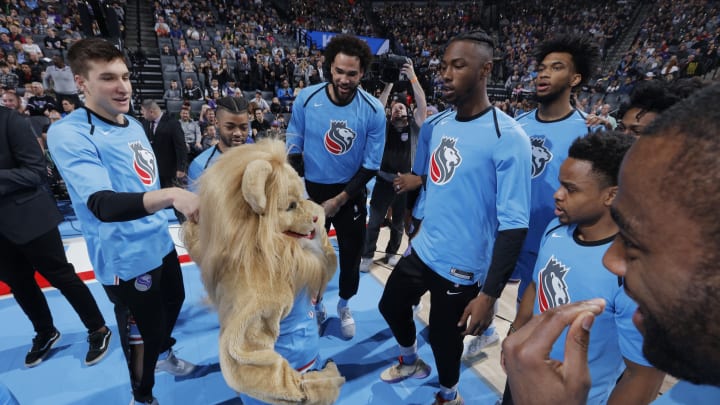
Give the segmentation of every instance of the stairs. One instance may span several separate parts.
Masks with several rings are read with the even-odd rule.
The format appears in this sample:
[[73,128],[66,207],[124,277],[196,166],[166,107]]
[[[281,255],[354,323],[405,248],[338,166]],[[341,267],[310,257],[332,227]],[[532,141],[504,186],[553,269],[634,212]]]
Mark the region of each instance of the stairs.
[[131,55],[130,59],[133,63],[131,79],[135,102],[135,109],[139,111],[142,100],[154,99],[164,108],[162,97],[164,93],[164,85],[156,35],[154,31],[154,23],[153,13],[150,2],[141,0],[128,0],[126,8],[126,37],[125,42],[127,50]]
[[602,63],[602,69],[607,72],[615,69],[627,50],[629,50],[636,38],[642,24],[649,14],[653,6],[650,2],[640,2],[639,6],[633,16],[629,26],[611,49],[609,49]]

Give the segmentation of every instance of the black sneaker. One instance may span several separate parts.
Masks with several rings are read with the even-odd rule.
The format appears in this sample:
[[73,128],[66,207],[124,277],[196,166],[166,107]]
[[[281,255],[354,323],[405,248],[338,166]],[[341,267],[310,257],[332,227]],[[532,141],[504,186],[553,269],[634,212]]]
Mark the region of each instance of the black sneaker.
[[87,366],[91,366],[103,359],[107,352],[111,335],[111,329],[107,328],[105,332],[101,331],[97,331],[89,334],[87,341],[89,342],[89,348],[85,359],[85,363]]
[[36,335],[33,339],[32,347],[26,356],[25,363],[26,367],[32,367],[36,366],[42,362],[59,339],[61,335],[57,329],[55,329],[50,334],[42,335]]

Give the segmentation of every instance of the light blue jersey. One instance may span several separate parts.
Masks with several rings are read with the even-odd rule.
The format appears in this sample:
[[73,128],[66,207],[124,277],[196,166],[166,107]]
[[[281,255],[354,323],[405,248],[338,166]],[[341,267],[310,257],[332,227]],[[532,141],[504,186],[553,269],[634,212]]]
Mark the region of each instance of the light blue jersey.
[[218,158],[222,155],[222,152],[217,145],[216,145],[207,149],[195,157],[190,164],[188,170],[188,190],[197,193],[198,181],[203,172],[208,168],[213,165]]
[[163,257],[175,248],[167,227],[168,220],[164,209],[133,221],[115,222],[101,222],[87,207],[88,198],[96,192],[106,190],[120,192],[141,193],[160,189],[158,170],[153,150],[140,123],[128,115],[124,126],[98,116],[81,107],[52,125],[48,132],[48,146],[61,175],[66,182],[74,209],[80,222],[96,277],[104,285],[115,285],[118,279],[129,280],[161,266]]
[[446,111],[426,121],[421,130],[413,172],[419,175],[427,175],[423,208],[424,218],[418,234],[412,241],[413,248],[424,263],[441,276],[456,284],[469,285],[483,282],[490,265],[497,232],[510,229],[527,228],[529,215],[531,151],[529,139],[518,123],[498,109],[490,108],[468,121],[457,121],[455,111]]
[[343,184],[349,182],[361,166],[370,170],[379,170],[384,149],[386,122],[385,110],[379,100],[363,90],[358,89],[352,101],[348,105],[338,106],[332,102],[328,94],[328,83],[322,83],[304,88],[294,101],[292,114],[286,134],[288,153],[303,153],[305,178],[309,181],[322,184]]
[[720,404],[720,387],[708,385],[697,385],[684,381],[679,381],[678,383],[652,403],[652,405],[712,405]]
[[[534,303],[534,314],[538,314],[561,305],[593,298],[603,298],[607,302],[604,313],[595,319],[590,337],[588,359],[592,383],[588,398],[587,404],[605,404],[625,366],[623,358],[644,366],[651,366],[642,354],[643,337],[632,322],[632,316],[638,305],[628,297],[618,277],[607,271],[602,264],[602,258],[612,242],[613,238],[595,242],[582,242],[574,236],[576,225],[561,225],[557,219],[550,223],[542,240],[532,280],[536,282],[536,299]],[[565,347],[566,330],[553,345],[550,357],[559,360],[563,360]]]
[[574,140],[591,132],[585,124],[586,114],[578,110],[574,110],[567,116],[559,120],[551,121],[544,121],[538,118],[538,110],[533,110],[517,118],[517,120],[530,138],[532,150],[531,212],[528,232],[517,263],[514,277],[522,279],[518,295],[519,300],[522,296],[525,288],[530,281],[542,235],[548,223],[554,219],[554,199],[553,195],[559,186],[558,178],[561,165],[567,157],[569,148]]
[[[291,367],[302,372],[318,368],[319,340],[317,321],[314,317],[314,308],[311,297],[305,289],[296,298],[290,313],[280,321],[280,332],[274,349],[287,360]],[[241,394],[242,403],[246,405],[264,404],[266,403],[242,394]]]

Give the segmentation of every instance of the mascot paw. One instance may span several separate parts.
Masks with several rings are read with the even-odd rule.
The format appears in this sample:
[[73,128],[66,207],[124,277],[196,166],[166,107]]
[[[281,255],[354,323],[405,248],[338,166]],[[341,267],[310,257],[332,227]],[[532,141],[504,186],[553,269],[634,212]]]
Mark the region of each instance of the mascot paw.
[[345,383],[345,378],[341,376],[335,362],[329,361],[322,370],[309,372],[303,375],[301,384],[307,396],[306,404],[318,404],[316,405],[333,404],[339,396],[341,386]]

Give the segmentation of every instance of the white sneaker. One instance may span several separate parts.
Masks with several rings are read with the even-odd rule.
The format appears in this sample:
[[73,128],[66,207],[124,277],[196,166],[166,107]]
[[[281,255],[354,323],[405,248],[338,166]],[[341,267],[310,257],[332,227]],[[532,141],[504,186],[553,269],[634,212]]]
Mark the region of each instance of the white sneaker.
[[159,360],[157,361],[155,370],[156,372],[163,371],[175,376],[185,376],[191,373],[194,369],[195,365],[182,359],[178,358],[174,355],[174,352],[170,348],[168,356],[165,360]]
[[359,269],[360,272],[366,273],[370,271],[370,266],[372,265],[373,259],[372,257],[368,258],[362,257]]
[[393,255],[388,254],[387,256],[386,254],[386,262],[389,266],[394,268],[397,264],[400,259],[401,256],[396,254],[391,254]]
[[484,335],[476,336],[464,344],[464,348],[463,352],[462,359],[466,360],[471,359],[481,354],[483,350],[488,347],[499,343],[499,335],[496,330],[490,335]]
[[344,338],[349,339],[353,338],[355,334],[355,322],[349,307],[342,308],[338,308],[338,315],[340,319],[341,323],[341,333]]

